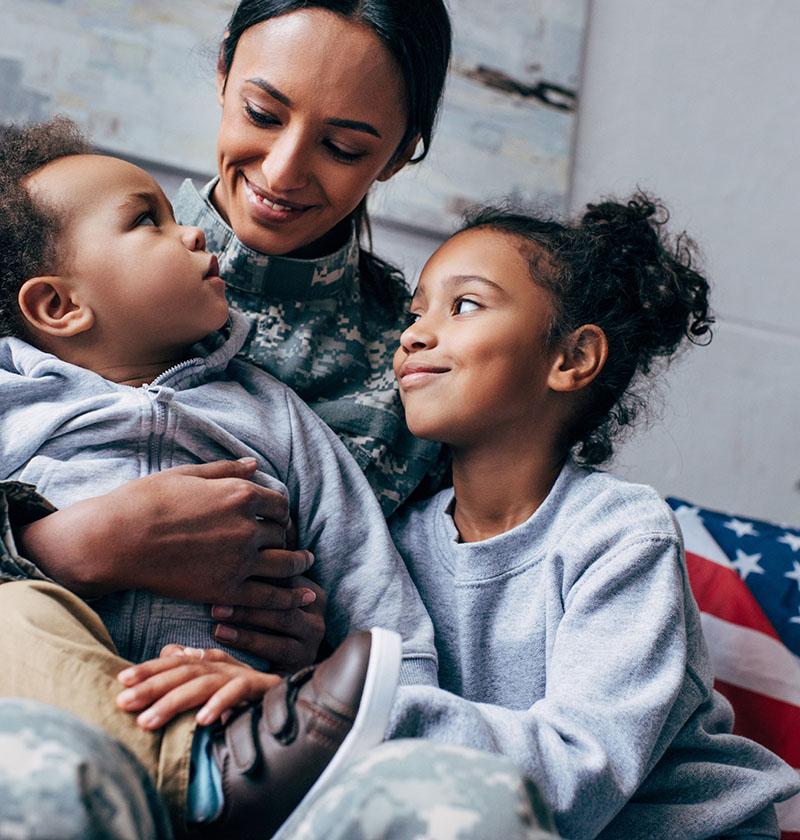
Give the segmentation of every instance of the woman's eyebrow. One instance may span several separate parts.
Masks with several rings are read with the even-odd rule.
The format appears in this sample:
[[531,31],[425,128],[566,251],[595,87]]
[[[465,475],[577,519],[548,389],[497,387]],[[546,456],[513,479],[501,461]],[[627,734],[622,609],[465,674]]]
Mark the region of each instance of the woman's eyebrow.
[[[326,120],[326,124],[358,131],[372,135],[379,139],[383,139],[381,133],[371,124],[367,122],[342,118],[331,118]],[[289,97],[271,84],[266,79],[259,77],[250,77],[246,81],[258,87],[277,101],[287,107],[292,108],[292,102]]]

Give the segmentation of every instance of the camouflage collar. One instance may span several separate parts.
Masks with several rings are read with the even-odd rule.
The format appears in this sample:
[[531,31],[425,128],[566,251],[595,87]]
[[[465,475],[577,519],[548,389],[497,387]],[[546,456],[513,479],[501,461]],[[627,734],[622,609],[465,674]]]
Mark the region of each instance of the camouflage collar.
[[251,249],[239,240],[211,203],[209,196],[218,179],[214,177],[200,192],[188,178],[183,182],[174,200],[175,214],[181,223],[201,227],[206,233],[208,249],[218,255],[221,273],[230,287],[246,294],[295,301],[333,297],[337,296],[343,287],[358,283],[359,244],[354,228],[347,243],[335,252],[317,259],[301,259],[267,255]]

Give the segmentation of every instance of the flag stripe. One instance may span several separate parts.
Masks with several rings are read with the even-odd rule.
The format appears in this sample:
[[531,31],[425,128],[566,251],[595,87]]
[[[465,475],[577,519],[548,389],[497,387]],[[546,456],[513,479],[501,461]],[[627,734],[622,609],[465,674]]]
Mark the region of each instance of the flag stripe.
[[722,681],[800,707],[800,661],[777,640],[757,631],[728,622],[703,612],[701,618],[704,634],[708,644],[713,674]]
[[693,546],[686,549],[686,559],[692,591],[702,612],[711,614],[726,621],[742,625],[778,640],[778,635],[754,597],[735,570],[723,567],[695,553]]
[[[735,712],[734,731],[763,745],[777,754],[793,767],[800,767],[800,744],[795,736],[800,729],[800,708],[726,682],[720,679],[715,679],[715,686],[734,706]],[[800,830],[800,817],[797,826]]]

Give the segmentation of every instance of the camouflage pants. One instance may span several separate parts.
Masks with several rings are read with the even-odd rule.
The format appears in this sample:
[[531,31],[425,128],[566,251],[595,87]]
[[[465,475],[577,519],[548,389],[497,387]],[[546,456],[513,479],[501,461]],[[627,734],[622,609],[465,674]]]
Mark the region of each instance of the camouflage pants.
[[0,702],[0,839],[7,840],[166,840],[173,837],[168,816],[148,775],[130,752],[100,729],[93,727],[64,711],[31,700],[2,698]]
[[[543,840],[557,836],[538,796],[505,758],[423,741],[398,741],[382,745],[344,773],[312,802],[302,805],[275,836],[281,840],[352,840],[428,838],[432,840]],[[106,734],[65,712],[28,700],[0,700],[0,839],[5,840],[78,840],[167,840],[172,837],[169,820],[148,776],[131,754]]]

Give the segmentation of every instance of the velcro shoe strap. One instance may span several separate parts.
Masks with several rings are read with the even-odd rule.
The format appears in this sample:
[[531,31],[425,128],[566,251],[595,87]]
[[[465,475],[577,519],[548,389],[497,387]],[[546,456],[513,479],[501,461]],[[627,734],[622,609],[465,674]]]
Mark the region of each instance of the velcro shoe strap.
[[229,751],[231,763],[236,772],[242,775],[247,775],[257,770],[261,762],[261,752],[258,737],[258,726],[260,715],[260,710],[257,706],[248,709],[226,724],[225,740]]
[[273,688],[269,694],[269,702],[264,703],[263,712],[268,732],[274,737],[278,735],[286,726],[288,721],[289,713],[288,707],[286,702],[287,686],[286,679],[280,685]]

